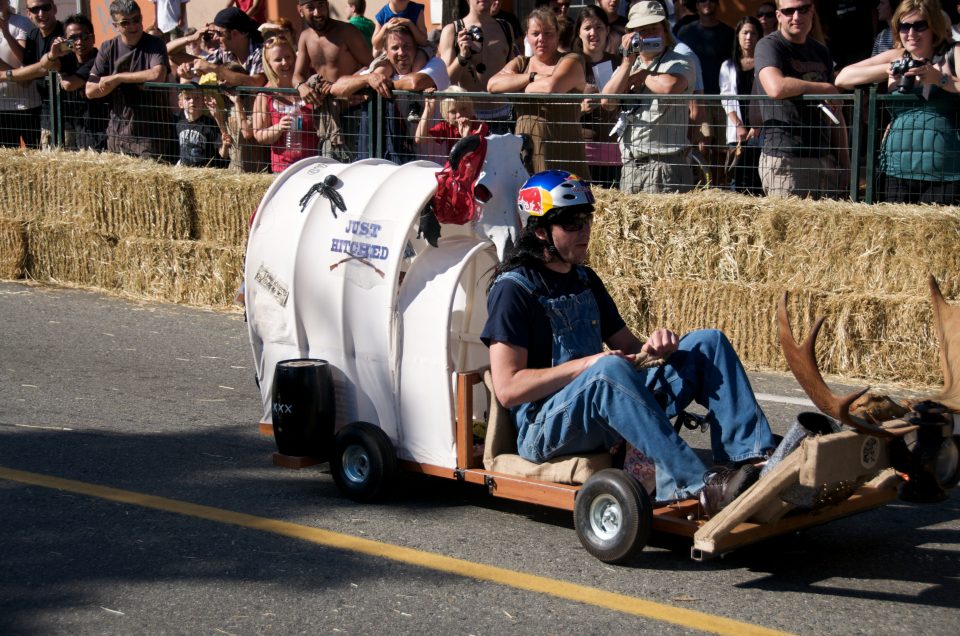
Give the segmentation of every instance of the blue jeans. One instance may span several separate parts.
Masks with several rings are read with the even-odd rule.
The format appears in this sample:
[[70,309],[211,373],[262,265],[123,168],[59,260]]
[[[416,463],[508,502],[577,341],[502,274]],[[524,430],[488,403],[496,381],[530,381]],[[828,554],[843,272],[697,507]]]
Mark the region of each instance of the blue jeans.
[[[674,430],[669,419],[694,401],[708,409],[713,455],[717,463],[745,460],[758,457],[775,447],[770,427],[754,397],[749,381],[736,353],[722,332],[715,330],[690,332],[682,338],[678,349],[662,367],[637,372],[627,360],[613,356],[601,358],[564,388],[543,400],[523,405],[516,410],[519,454],[530,461],[540,462],[555,456],[586,453],[608,448],[624,439],[655,461],[657,469],[657,499],[663,501],[693,496],[703,487],[706,468],[694,452]],[[669,401],[665,409],[660,407],[652,391],[662,391]]]

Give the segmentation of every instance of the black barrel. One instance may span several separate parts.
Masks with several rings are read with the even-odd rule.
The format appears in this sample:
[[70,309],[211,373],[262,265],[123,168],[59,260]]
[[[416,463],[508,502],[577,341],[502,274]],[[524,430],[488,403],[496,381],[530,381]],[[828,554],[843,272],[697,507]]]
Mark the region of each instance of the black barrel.
[[274,434],[279,452],[287,455],[316,457],[324,461],[328,460],[333,448],[334,429],[336,409],[333,382],[329,362],[317,359],[291,359],[277,362],[272,392],[272,418]]

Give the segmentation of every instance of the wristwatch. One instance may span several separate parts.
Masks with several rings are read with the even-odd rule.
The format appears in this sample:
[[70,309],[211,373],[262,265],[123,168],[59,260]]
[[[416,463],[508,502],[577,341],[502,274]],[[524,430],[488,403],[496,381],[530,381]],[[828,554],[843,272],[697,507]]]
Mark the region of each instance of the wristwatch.
[[12,80],[13,78],[13,70],[11,69],[7,69],[4,74],[6,80]]

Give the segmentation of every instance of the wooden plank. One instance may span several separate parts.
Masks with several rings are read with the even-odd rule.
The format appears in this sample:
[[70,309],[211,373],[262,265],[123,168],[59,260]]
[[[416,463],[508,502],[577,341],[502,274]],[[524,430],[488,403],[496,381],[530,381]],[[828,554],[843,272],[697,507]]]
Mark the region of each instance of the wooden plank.
[[282,454],[278,452],[274,452],[272,456],[273,462],[275,466],[291,469],[300,469],[322,463],[324,461],[316,457],[304,456],[295,456]]
[[699,559],[712,557],[767,538],[822,524],[837,519],[882,506],[897,497],[897,489],[877,488],[862,486],[849,498],[838,504],[800,514],[793,514],[785,517],[774,523],[764,524],[745,522],[740,524],[727,533],[714,537],[709,541],[694,541],[693,552],[695,558]]
[[473,384],[468,382],[469,374],[457,374],[456,432],[456,443],[457,467],[462,468],[473,468],[473,448],[472,417],[473,409]]

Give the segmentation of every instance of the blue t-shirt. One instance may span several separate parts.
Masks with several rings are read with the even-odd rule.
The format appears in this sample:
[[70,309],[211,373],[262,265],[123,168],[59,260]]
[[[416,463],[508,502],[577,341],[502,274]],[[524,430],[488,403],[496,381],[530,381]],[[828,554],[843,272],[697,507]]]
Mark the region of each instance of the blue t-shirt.
[[414,2],[409,2],[406,8],[398,13],[394,13],[390,8],[389,3],[383,6],[383,8],[376,14],[375,19],[378,24],[382,26],[393,17],[400,17],[409,19],[413,24],[417,24],[419,18],[424,9],[424,5]]
[[[488,318],[480,338],[489,348],[491,341],[499,341],[527,349],[528,355],[527,368],[549,368],[552,362],[553,334],[550,322],[540,301],[517,282],[509,280],[499,280],[490,291],[487,302]],[[516,271],[545,291],[548,298],[579,294],[587,288],[574,268],[568,273],[562,274],[543,267],[534,268],[521,266]],[[599,277],[590,268],[584,267],[589,287],[599,306],[601,338],[605,341],[626,325],[616,306]]]

